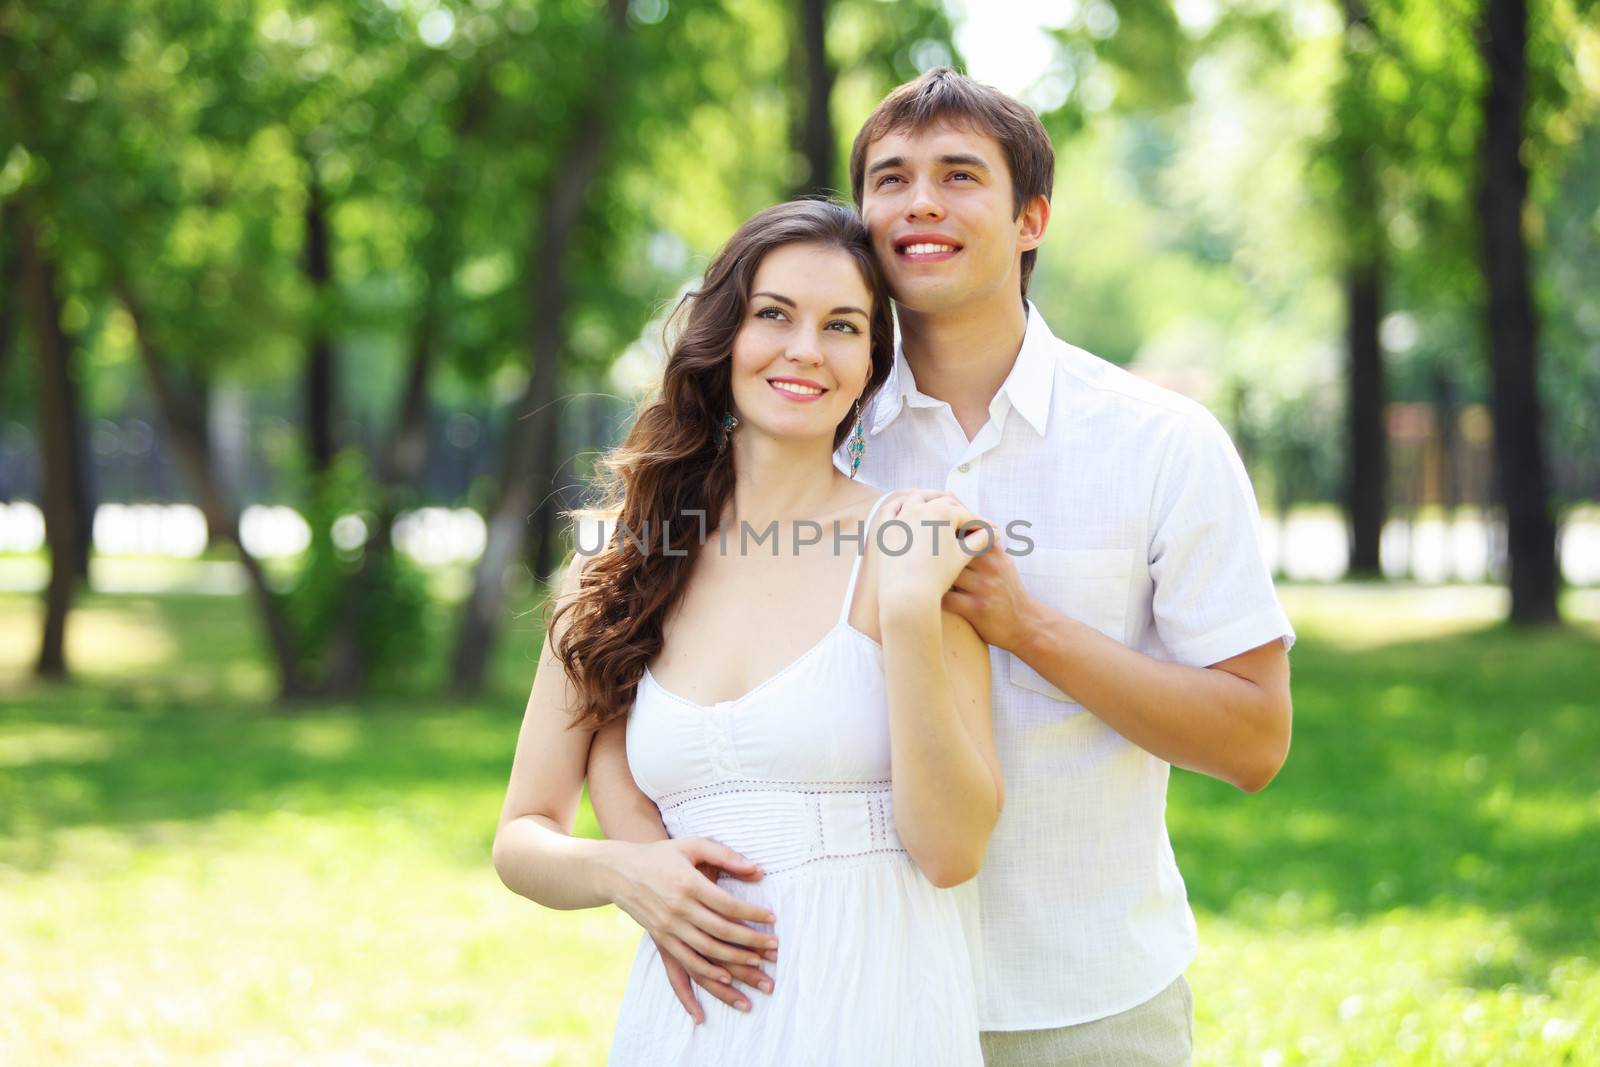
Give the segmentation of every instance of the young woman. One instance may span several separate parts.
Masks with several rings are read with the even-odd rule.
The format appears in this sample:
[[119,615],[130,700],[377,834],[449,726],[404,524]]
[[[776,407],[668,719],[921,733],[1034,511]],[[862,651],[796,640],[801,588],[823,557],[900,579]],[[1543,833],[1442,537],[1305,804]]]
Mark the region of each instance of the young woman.
[[[774,206],[746,222],[711,264],[667,360],[662,386],[607,464],[617,527],[602,552],[577,557],[558,596],[522,727],[493,852],[496,869],[510,889],[554,908],[617,904],[645,927],[617,1023],[610,1064],[981,1064],[972,971],[954,887],[976,874],[1004,798],[991,729],[988,649],[967,622],[941,608],[941,598],[970,558],[992,546],[992,531],[950,494],[931,491],[878,492],[834,468],[835,449],[864,439],[861,411],[892,368],[892,319],[884,285],[861,222],[847,208],[816,200]],[[607,841],[571,837],[585,774]],[[700,1008],[688,975],[715,994]],[[766,994],[748,1001],[733,979]]]

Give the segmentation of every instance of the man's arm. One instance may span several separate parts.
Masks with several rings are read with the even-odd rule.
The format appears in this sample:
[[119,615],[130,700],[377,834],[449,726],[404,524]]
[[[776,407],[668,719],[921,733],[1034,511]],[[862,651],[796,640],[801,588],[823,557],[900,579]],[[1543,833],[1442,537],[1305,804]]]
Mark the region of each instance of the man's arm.
[[1011,652],[1130,741],[1170,763],[1226,781],[1249,793],[1263,789],[1281,768],[1289,749],[1292,712],[1287,651],[1278,639],[1202,668],[1152,658],[1060,613],[1029,594],[1008,555],[994,550],[971,560],[943,601],[944,607],[968,619],[988,643]]
[[1292,712],[1288,655],[1281,640],[1275,640],[1206,667],[1194,667],[1151,658],[1030,598],[1021,635],[1013,653],[1127,739],[1167,762],[1226,781],[1246,792],[1259,792],[1272,780],[1285,761],[1290,743]]
[[[640,790],[626,762],[626,720],[616,719],[599,729],[590,748],[586,773],[591,804],[606,839],[642,843],[669,840],[669,836],[656,805]],[[656,943],[668,981],[686,1011],[698,1024],[705,1020],[691,987],[691,981],[739,1011],[750,1011],[751,1004],[732,982],[723,982],[708,976],[718,966],[740,983],[771,993],[773,980],[757,966],[748,962],[749,951],[760,952],[771,961],[776,952],[762,946],[775,935],[761,935],[747,926],[738,933],[744,949],[732,943],[718,944],[714,964],[702,953],[663,930],[648,930]],[[724,931],[739,920],[765,921],[764,909],[737,901],[715,884],[714,868],[702,867],[699,873],[711,881],[710,891],[731,905],[714,919],[724,922]],[[743,880],[758,880],[763,876],[757,865],[729,851],[720,869]],[[681,959],[696,960],[697,968],[692,974]],[[700,922],[712,921],[712,917],[700,913]],[[716,936],[710,931],[703,931],[708,940]]]
[[1281,767],[1289,749],[1292,713],[1287,647],[1294,634],[1277,605],[1258,543],[1256,506],[1246,472],[1222,426],[1198,407],[1186,421],[1175,423],[1152,494],[1149,553],[1154,623],[1174,661],[1154,659],[1068,616],[1030,594],[1005,552],[991,551],[971,561],[945,596],[945,607],[966,617],[990,644],[1008,650],[1127,739],[1168,762],[1226,781],[1249,793],[1265,788]]
[[[578,694],[555,653],[570,621],[563,616],[546,637],[518,739],[511,774],[492,848],[493,867],[510,890],[549,907],[568,909],[614,904],[638,922],[655,940],[672,984],[690,1015],[704,1019],[683,975],[687,972],[722,999],[736,1005],[745,999],[732,985],[734,978],[760,985],[759,955],[773,937],[759,933],[746,923],[774,921],[767,909],[738,900],[705,875],[706,870],[717,866],[739,877],[760,877],[755,864],[717,842],[705,838],[669,839],[655,806],[639,790],[626,765],[625,720],[617,719],[596,731],[573,726]],[[572,836],[585,776],[591,785],[591,798],[608,840],[594,841]],[[585,558],[575,558],[556,596],[565,599],[577,594]]]

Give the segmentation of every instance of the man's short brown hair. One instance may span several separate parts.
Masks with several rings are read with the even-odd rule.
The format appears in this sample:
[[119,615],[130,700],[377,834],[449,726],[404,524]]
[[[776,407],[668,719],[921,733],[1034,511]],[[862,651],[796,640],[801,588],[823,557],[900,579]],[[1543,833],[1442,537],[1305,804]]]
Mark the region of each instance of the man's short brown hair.
[[[893,132],[918,132],[940,122],[965,125],[995,138],[1002,149],[1013,185],[1014,219],[1038,195],[1049,201],[1053,189],[1054,149],[1048,134],[1032,109],[990,86],[984,85],[950,68],[937,67],[891,91],[867,119],[854,140],[850,157],[850,175],[853,198],[858,208],[862,205],[867,151],[871,144]],[[1021,257],[1021,287],[1025,297],[1037,252],[1029,249]]]

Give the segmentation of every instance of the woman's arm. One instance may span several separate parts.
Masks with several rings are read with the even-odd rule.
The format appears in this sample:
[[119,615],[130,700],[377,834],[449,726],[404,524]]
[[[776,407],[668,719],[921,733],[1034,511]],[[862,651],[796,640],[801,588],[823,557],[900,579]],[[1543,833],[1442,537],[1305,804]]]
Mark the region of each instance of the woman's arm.
[[[753,867],[734,851],[706,838],[667,839],[656,813],[653,828],[640,821],[645,811],[635,802],[630,813],[611,819],[612,839],[596,841],[572,837],[583,783],[598,732],[572,726],[578,696],[554,650],[567,621],[563,616],[546,638],[525,712],[492,851],[493,864],[503,883],[515,893],[555,909],[575,909],[613,903],[635,919],[664,949],[681,951],[680,962],[699,978],[731,985],[733,974],[710,959],[727,959],[743,976],[752,974],[770,937],[732,920],[772,922],[767,910],[738,900],[703,875],[701,865],[714,865],[736,873]],[[577,557],[557,595],[566,598],[576,594],[583,557]],[[616,775],[607,776],[601,759],[600,793],[616,796]],[[608,737],[619,741],[623,722],[618,719]],[[626,775],[625,752],[621,754],[622,773]]]
[[[617,863],[623,843],[581,839],[572,837],[593,731],[571,725],[577,695],[554,652],[557,636],[554,632],[546,636],[519,733],[513,764],[492,850],[493,865],[504,884],[514,892],[552,908],[569,909],[592,907],[612,902],[618,887]],[[575,594],[582,557],[576,558],[556,596],[564,599]],[[564,633],[565,618],[556,625]]]
[[972,878],[982,866],[989,838],[1003,806],[1003,783],[992,735],[989,648],[964,618],[940,609],[937,597],[927,604],[891,607],[881,613],[890,708],[894,816],[899,835],[914,860],[935,885],[948,888]]
[[940,608],[942,595],[968,558],[954,542],[953,531],[964,518],[964,509],[945,494],[926,500],[910,499],[898,509],[885,509],[922,537],[927,534],[923,522],[947,524],[933,533],[941,538],[942,555],[930,555],[920,541],[899,558],[886,556],[878,601],[890,708],[893,805],[897,830],[911,857],[935,885],[948,888],[972,878],[982,866],[990,835],[1003,808],[1003,782],[992,734],[989,648],[964,618]]

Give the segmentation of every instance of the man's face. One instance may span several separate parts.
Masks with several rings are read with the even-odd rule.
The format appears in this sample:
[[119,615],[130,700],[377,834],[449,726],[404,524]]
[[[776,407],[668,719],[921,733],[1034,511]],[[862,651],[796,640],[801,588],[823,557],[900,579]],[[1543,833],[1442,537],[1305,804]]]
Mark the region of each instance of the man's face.
[[1014,218],[1012,180],[999,143],[993,137],[961,126],[938,123],[916,132],[896,131],[868,145],[860,209],[896,300],[906,308],[923,313],[948,312],[1000,293],[1020,294],[1020,253],[1039,242],[1027,232],[1028,211]]

